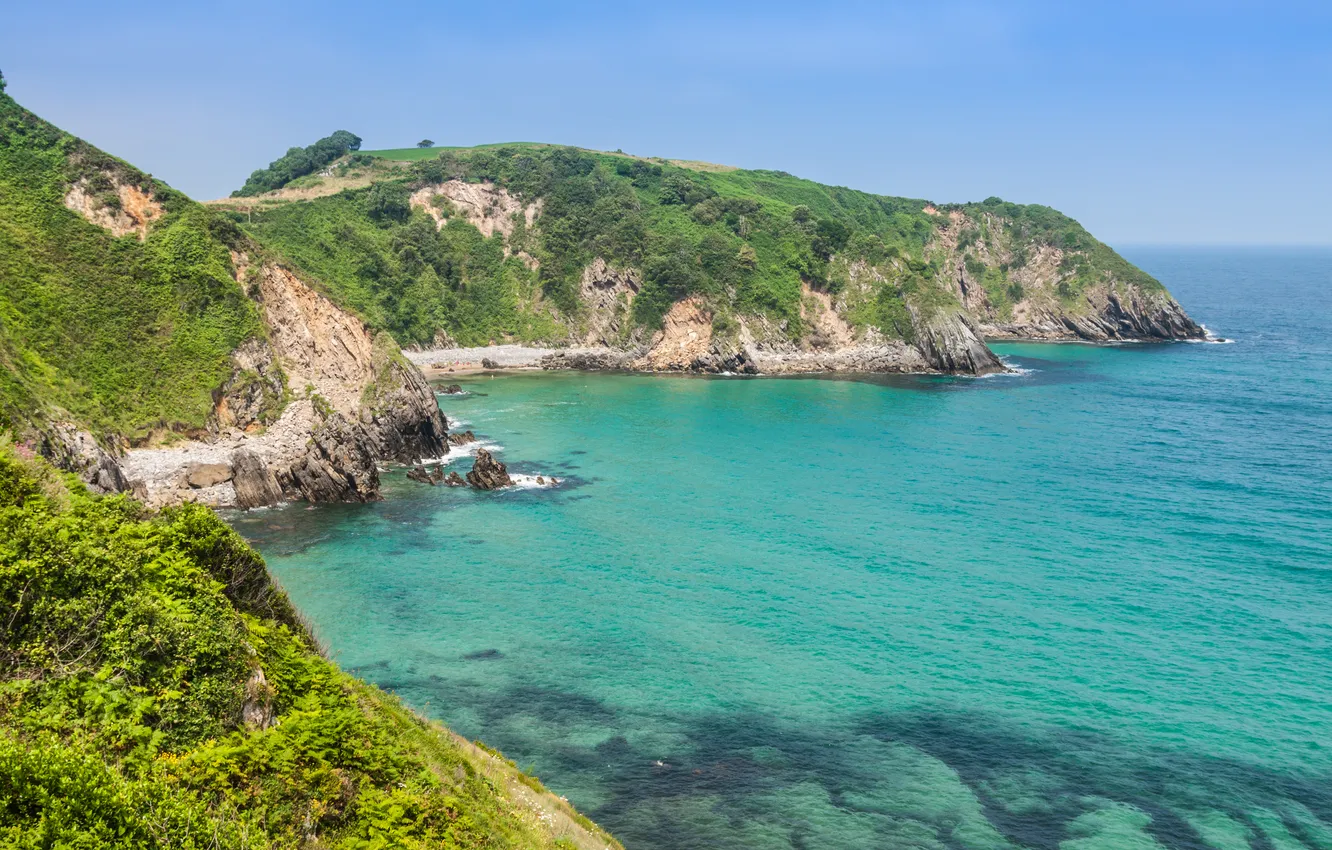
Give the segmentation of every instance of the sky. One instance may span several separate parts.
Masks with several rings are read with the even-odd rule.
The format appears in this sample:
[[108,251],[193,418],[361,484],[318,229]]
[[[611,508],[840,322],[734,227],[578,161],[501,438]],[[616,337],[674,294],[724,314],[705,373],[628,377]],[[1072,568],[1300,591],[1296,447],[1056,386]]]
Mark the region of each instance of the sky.
[[471,2],[165,3],[131,2],[11,2],[0,17],[0,65],[12,96],[29,109],[200,199],[223,196],[287,149],[344,128],[364,137],[364,149],[410,146],[424,137],[448,145],[531,140],[775,170],[877,193],[955,202],[993,197],[1060,208],[1110,244],[1332,244],[1332,2],[940,2],[590,3]]

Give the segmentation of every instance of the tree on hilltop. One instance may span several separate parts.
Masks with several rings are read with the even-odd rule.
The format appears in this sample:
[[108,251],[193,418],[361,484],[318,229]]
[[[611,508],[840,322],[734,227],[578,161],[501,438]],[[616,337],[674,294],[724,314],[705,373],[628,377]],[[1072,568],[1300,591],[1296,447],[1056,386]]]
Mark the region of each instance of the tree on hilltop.
[[419,148],[429,148],[433,146],[434,142],[429,139],[424,139],[420,141],[415,145]]

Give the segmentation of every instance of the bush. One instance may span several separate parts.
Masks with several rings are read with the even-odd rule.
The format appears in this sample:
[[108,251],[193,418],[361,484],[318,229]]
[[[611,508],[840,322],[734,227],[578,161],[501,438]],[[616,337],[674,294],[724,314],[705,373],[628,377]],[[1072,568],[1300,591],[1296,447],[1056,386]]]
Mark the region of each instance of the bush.
[[340,130],[304,148],[291,147],[284,156],[274,161],[267,168],[254,171],[242,187],[232,193],[232,197],[253,196],[278,189],[295,179],[315,172],[347,153],[359,149],[362,139],[345,130]]

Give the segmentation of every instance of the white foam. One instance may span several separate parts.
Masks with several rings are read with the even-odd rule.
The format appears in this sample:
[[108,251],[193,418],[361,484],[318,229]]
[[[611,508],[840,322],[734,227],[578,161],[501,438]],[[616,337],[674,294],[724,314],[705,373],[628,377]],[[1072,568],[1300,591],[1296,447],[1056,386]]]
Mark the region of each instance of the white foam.
[[450,452],[442,457],[432,458],[422,460],[420,465],[439,465],[446,466],[459,459],[475,457],[478,449],[483,448],[492,453],[503,451],[503,445],[487,440],[479,440],[459,446],[451,446]]
[[1218,336],[1205,325],[1201,325],[1205,333],[1205,338],[1201,340],[1186,340],[1186,342],[1197,344],[1234,344],[1236,340]]
[[514,482],[514,487],[518,489],[550,489],[560,486],[563,482],[552,484],[552,477],[543,475],[544,483],[537,483],[537,475],[521,474],[510,473],[510,477]]

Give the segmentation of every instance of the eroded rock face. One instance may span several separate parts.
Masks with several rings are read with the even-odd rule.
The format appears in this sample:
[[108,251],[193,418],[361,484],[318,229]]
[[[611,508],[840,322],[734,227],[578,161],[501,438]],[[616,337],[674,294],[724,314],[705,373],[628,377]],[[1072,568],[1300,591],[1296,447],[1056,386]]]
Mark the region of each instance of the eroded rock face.
[[476,437],[470,429],[466,431],[452,433],[448,435],[448,440],[451,445],[458,446],[465,445],[476,441]]
[[611,266],[600,256],[584,268],[580,283],[580,296],[586,312],[586,324],[582,341],[584,345],[615,345],[624,333],[630,329],[629,311],[642,283],[641,272],[633,268],[618,268]]
[[[459,180],[450,180],[441,184],[425,187],[413,193],[410,199],[411,205],[425,210],[436,222],[439,228],[447,222],[450,207],[488,238],[498,232],[507,240],[513,235],[515,215],[521,215],[527,227],[531,227],[540,213],[541,202],[526,204],[503,188],[487,182],[471,183]],[[444,206],[435,202],[437,197],[448,201]]]
[[1203,339],[1207,337],[1206,329],[1194,321],[1172,297],[1165,293],[1144,293],[1133,287],[1123,294],[1110,287],[1099,287],[1086,294],[1086,308],[1075,313],[1060,306],[1029,302],[1018,306],[1011,320],[994,319],[981,326],[986,336],[994,338],[1041,339],[1048,340],[1077,339],[1095,342],[1120,340],[1157,341]]
[[114,445],[109,452],[91,434],[68,422],[54,422],[38,435],[37,451],[58,467],[74,473],[95,492],[105,494],[131,490],[131,483],[119,464],[123,453]]
[[911,308],[917,346],[933,369],[942,372],[981,375],[1005,371],[1003,364],[981,339],[978,330],[966,313],[960,310],[940,310],[928,318],[922,318],[917,310]]
[[115,174],[105,173],[93,178],[83,177],[69,189],[64,199],[65,206],[81,215],[88,221],[109,231],[117,237],[133,234],[141,241],[145,239],[151,224],[163,215],[163,209],[150,192],[135,185],[123,183]]
[[485,449],[478,449],[473,469],[466,476],[466,482],[475,488],[483,490],[493,490],[508,486],[513,486],[514,482],[508,473],[505,464],[498,461]]
[[239,449],[231,455],[231,465],[233,472],[232,482],[235,500],[235,507],[245,509],[276,504],[283,500],[283,491],[275,476],[261,457],[249,449]]

